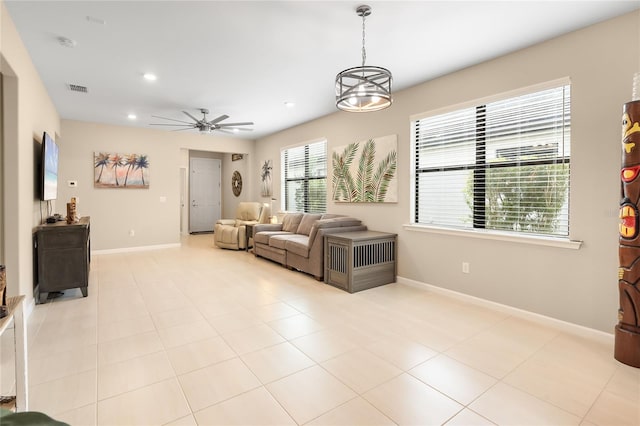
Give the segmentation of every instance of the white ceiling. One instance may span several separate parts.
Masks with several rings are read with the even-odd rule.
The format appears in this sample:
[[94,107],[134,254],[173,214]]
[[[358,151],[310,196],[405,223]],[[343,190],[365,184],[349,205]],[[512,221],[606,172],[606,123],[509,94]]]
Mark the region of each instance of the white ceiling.
[[[363,1],[29,1],[4,0],[7,8],[55,105],[62,118],[119,125],[150,127],[150,123],[164,122],[150,117],[155,115],[184,120],[183,109],[199,117],[198,108],[211,109],[210,119],[222,114],[230,115],[229,121],[254,121],[254,131],[239,136],[255,139],[336,111],[334,88],[335,75],[343,69],[361,65],[361,20],[354,11]],[[620,15],[640,7],[640,0],[526,1],[371,1],[372,13],[366,24],[367,64],[386,67],[392,71],[396,91],[580,28]],[[87,95],[69,91],[67,84],[77,84],[88,87]],[[76,48],[61,47],[58,36],[76,40]],[[141,77],[146,72],[156,73],[158,80],[150,83]],[[129,112],[137,115],[137,121],[126,119]],[[294,109],[284,106],[287,101],[296,102]]]

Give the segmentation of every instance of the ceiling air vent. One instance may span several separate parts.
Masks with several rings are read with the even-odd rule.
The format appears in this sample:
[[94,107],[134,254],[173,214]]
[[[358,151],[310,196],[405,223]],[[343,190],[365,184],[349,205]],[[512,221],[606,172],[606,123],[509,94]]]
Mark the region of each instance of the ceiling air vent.
[[78,92],[83,93],[88,93],[88,90],[86,86],[84,86],[73,84],[68,84],[68,87],[70,91]]

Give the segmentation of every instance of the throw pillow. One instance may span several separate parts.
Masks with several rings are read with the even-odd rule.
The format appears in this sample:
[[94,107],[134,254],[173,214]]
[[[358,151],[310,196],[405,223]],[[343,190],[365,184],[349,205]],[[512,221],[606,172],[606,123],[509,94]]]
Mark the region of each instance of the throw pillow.
[[296,233],[299,225],[302,219],[303,213],[293,213],[291,214],[286,214],[283,220],[282,230],[288,232]]
[[296,234],[309,235],[313,226],[322,216],[322,214],[305,214],[302,218],[297,230]]

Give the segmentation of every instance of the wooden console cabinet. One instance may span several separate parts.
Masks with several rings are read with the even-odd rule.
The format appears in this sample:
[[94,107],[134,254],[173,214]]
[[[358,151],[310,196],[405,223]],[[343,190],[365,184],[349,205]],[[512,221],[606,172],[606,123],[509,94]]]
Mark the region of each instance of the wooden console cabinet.
[[88,291],[90,256],[90,217],[82,217],[78,223],[68,224],[64,222],[58,222],[51,224],[44,224],[37,227],[35,242],[36,246],[37,284],[35,290],[36,303],[46,302],[49,292],[58,291],[74,288],[80,288],[84,297],[88,296]]

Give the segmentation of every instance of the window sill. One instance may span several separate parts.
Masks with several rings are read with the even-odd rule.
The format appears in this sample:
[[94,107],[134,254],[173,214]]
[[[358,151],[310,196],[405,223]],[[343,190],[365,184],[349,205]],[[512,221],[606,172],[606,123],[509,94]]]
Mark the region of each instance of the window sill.
[[583,241],[572,240],[565,238],[559,238],[525,235],[515,235],[491,231],[473,230],[445,228],[425,225],[410,224],[406,224],[402,227],[409,231],[423,232],[446,235],[450,235],[500,241],[504,241],[527,244],[547,246],[561,248],[577,250],[581,248]]

